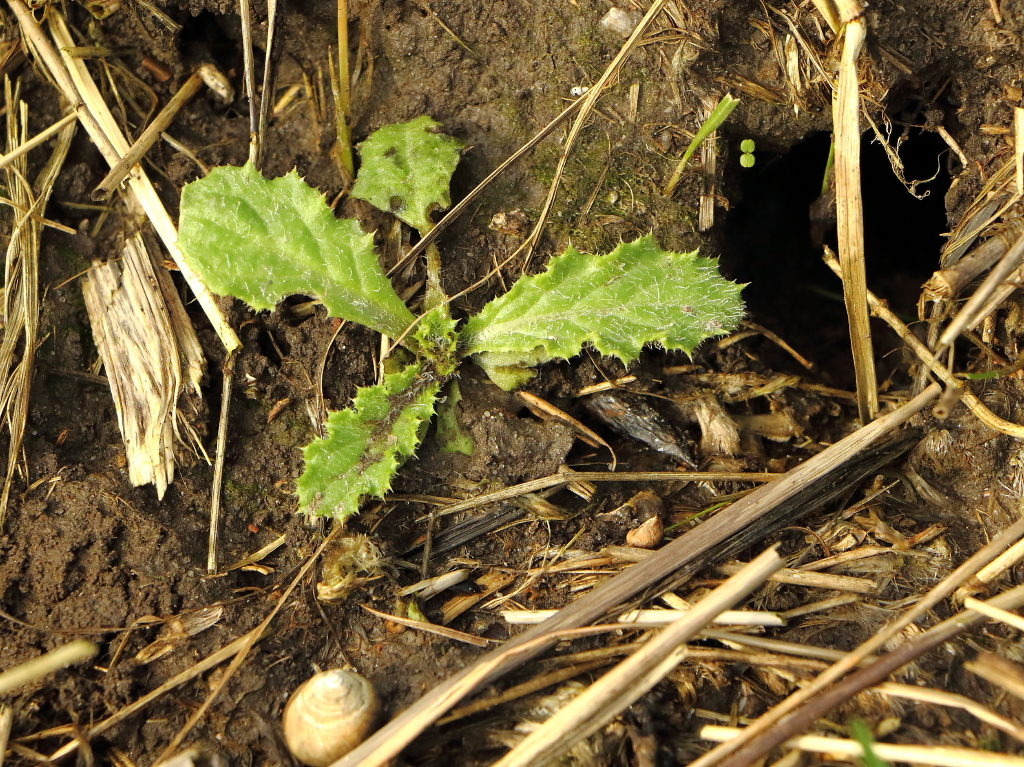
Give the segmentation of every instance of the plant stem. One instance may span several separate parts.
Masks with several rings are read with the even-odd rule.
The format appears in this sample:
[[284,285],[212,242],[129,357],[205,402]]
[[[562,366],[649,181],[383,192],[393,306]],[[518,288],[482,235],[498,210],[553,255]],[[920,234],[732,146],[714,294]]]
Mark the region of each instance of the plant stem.
[[348,123],[350,106],[350,81],[348,51],[348,35],[347,0],[337,0],[338,72],[331,67],[331,79],[335,108],[337,139],[337,157],[343,171],[347,176],[346,181],[350,183],[355,177],[350,128]]

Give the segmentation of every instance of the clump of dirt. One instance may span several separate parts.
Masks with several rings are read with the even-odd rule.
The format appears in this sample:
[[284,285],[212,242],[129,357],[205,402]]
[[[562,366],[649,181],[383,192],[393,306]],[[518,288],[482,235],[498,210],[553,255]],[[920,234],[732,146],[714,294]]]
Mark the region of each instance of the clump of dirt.
[[[57,673],[5,697],[15,710],[14,739],[66,722],[84,727],[108,716],[257,625],[322,536],[322,525],[295,516],[294,482],[302,470],[301,448],[316,434],[321,392],[328,407],[341,408],[376,375],[379,340],[363,328],[337,326],[322,311],[257,313],[226,300],[225,311],[242,339],[224,480],[219,562],[227,566],[284,535],[286,542],[258,566],[205,576],[212,468],[200,459],[183,466],[163,499],[129,484],[114,407],[102,380],[77,278],[93,259],[111,258],[138,223],[96,208],[89,194],[106,172],[97,150],[79,135],[46,215],[78,230],[76,235],[47,230],[40,255],[43,330],[20,481],[0,544],[0,668],[10,668],[83,633],[101,644],[93,665]],[[467,315],[568,244],[597,253],[651,231],[666,249],[729,252],[725,208],[741,203],[737,144],[755,138],[761,169],[812,133],[830,130],[829,94],[815,68],[834,66],[837,46],[809,7],[778,10],[756,3],[671,3],[655,34],[633,53],[574,148],[549,226],[531,262],[520,256],[454,305]],[[397,615],[408,606],[396,590],[419,579],[430,497],[457,498],[556,473],[564,462],[578,469],[608,466],[606,448],[584,444],[565,421],[537,418],[467,364],[455,420],[476,446],[472,456],[445,452],[431,439],[396,479],[396,492],[414,499],[370,506],[350,527],[371,536],[391,562],[382,575],[339,606],[316,602],[313,582],[302,583],[267,636],[189,737],[206,753],[237,761],[289,764],[278,723],[286,695],[317,668],[350,664],[374,682],[391,715],[479,656],[480,649],[383,621],[359,605]],[[623,41],[598,23],[606,5],[467,0],[414,4],[390,1],[351,5],[352,133],[357,142],[382,125],[429,114],[467,146],[451,191],[457,200],[596,81]],[[826,344],[792,326],[784,339],[820,367],[810,373],[755,328],[686,357],[652,350],[631,367],[592,355],[544,366],[529,389],[599,432],[628,470],[675,469],[679,463],[641,441],[615,434],[590,414],[577,395],[586,386],[635,375],[630,391],[654,408],[705,469],[782,472],[854,429],[852,401],[819,384],[843,382],[841,313]],[[1006,2],[999,24],[985,2],[963,8],[915,0],[871,10],[866,62],[878,100],[864,106],[896,145],[907,129],[944,130],[971,161],[964,168],[955,150],[941,158],[953,179],[944,204],[954,223],[1010,148],[1010,110],[1021,103],[1021,10]],[[827,514],[776,535],[788,555],[803,557],[825,529],[835,550],[848,540],[907,538],[940,521],[957,532],[924,554],[929,564],[909,575],[903,559],[866,562],[849,574],[880,574],[885,602],[800,623],[793,636],[845,648],[870,632],[939,565],[972,552],[985,530],[957,519],[1013,465],[1010,496],[1020,490],[1019,456],[1011,440],[987,433],[959,412],[911,461],[943,494],[928,506],[908,497],[837,524]],[[527,518],[432,561],[429,574],[459,567],[511,576],[504,586],[450,623],[452,628],[497,641],[510,635],[497,607],[561,607],[612,570],[547,577],[548,563],[622,543],[628,525],[598,516],[646,489],[663,498],[669,536],[694,524],[719,500],[743,491],[744,485],[695,486],[679,483],[602,484],[587,501],[563,491],[545,499],[560,517]],[[213,61],[241,86],[241,31],[235,2],[192,0],[164,8],[180,31],[161,22],[144,3],[130,3],[100,23],[74,3],[65,7],[83,45],[110,44],[114,54],[90,66],[135,137],[147,119],[146,92],[163,104],[196,64]],[[345,185],[331,152],[336,137],[326,52],[336,46],[336,3],[292,3],[281,23],[274,100],[296,89],[270,123],[264,172],[275,177],[294,168],[344,214],[364,221],[389,265],[397,259],[390,217],[342,194]],[[595,743],[596,763],[631,764],[653,749],[663,764],[700,751],[686,706],[699,698],[702,708],[754,716],[798,679],[709,660],[683,668]],[[486,277],[519,246],[515,228],[489,225],[497,213],[534,224],[564,144],[559,131],[503,175],[440,239],[445,289],[454,295]],[[167,132],[208,166],[246,162],[250,121],[244,97],[225,107],[205,92],[186,105]],[[159,754],[210,688],[198,677],[90,742],[98,759],[114,759],[114,748],[143,763]],[[427,736],[406,756],[409,764],[480,763],[511,743],[470,719]],[[744,99],[720,138],[717,171],[692,166],[672,199],[660,191],[709,108],[727,90]],[[146,165],[167,207],[175,213],[181,187],[204,171],[185,154],[162,142],[147,155]],[[212,606],[224,607],[220,621],[149,664],[136,659],[165,621]],[[202,314],[189,307],[207,357],[205,442],[210,453],[219,412],[223,351]],[[58,118],[52,88],[31,65],[16,69],[36,129]],[[694,402],[743,423],[733,451],[713,451],[703,439],[711,416]],[[780,53],[801,45],[804,88],[795,91]],[[1017,421],[1021,394],[1014,380],[990,394]],[[760,595],[773,610],[804,603],[806,593],[793,589]],[[502,714],[495,732],[538,714],[526,705]],[[716,208],[714,229],[698,232],[700,197]],[[741,276],[751,255],[730,253],[726,272]],[[909,387],[908,369],[892,364],[892,389]],[[422,605],[429,619],[440,622],[444,597]],[[256,40],[266,31],[265,7],[256,7]],[[30,747],[50,754],[60,742],[49,738]],[[424,276],[418,266],[401,278],[409,286]],[[811,226],[802,208],[793,226]],[[917,727],[935,726],[922,712]]]

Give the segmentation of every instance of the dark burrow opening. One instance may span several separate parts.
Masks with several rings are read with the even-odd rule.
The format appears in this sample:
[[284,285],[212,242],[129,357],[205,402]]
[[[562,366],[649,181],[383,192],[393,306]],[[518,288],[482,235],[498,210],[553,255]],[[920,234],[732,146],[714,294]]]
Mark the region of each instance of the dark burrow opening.
[[[730,153],[727,188],[734,203],[720,231],[723,274],[750,285],[743,292],[750,319],[774,331],[819,367],[823,380],[840,387],[853,388],[852,362],[841,283],[822,262],[822,243],[836,250],[834,202],[825,218],[817,214],[824,207],[819,203],[831,140],[829,132],[818,132],[783,153],[756,150],[754,167],[740,168],[739,136],[734,141],[737,151]],[[908,322],[916,317],[916,303],[922,283],[936,270],[946,225],[944,198],[950,184],[947,162],[948,147],[937,134],[914,129],[899,151],[907,180],[933,179],[916,187],[921,200],[911,194],[894,173],[886,152],[869,130],[860,142],[868,286]],[[891,352],[902,344],[880,321],[872,320],[880,382],[901,364]],[[766,361],[774,367],[789,368],[793,363],[765,345]]]

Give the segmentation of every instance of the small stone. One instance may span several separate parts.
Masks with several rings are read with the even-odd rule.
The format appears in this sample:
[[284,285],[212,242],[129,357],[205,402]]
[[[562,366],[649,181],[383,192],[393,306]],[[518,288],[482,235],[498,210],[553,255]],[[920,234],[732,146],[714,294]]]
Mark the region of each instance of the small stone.
[[509,212],[499,212],[492,217],[489,228],[502,234],[518,237],[523,237],[529,232],[530,222],[528,217],[520,208]]
[[618,8],[611,8],[599,22],[602,28],[624,38],[628,38],[632,33],[636,26],[636,22],[635,18],[625,11]]
[[656,516],[649,519],[638,527],[629,531],[626,536],[626,542],[628,546],[644,549],[652,549],[658,546],[662,539],[664,534],[664,527],[663,523],[659,517]]

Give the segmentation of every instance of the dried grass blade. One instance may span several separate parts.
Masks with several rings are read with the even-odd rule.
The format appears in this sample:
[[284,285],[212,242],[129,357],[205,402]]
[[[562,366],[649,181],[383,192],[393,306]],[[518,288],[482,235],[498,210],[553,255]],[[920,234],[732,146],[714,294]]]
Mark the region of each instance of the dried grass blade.
[[0,694],[7,693],[44,676],[73,664],[83,662],[93,657],[98,651],[97,645],[86,640],[75,640],[69,643],[25,663],[19,665],[0,674]]
[[[1024,728],[997,714],[985,706],[971,699],[961,695],[933,689],[887,682],[877,686],[871,691],[882,693],[886,695],[944,706],[959,708],[971,714],[980,720],[1006,733],[1020,741],[1024,741]],[[983,610],[999,610],[986,605]]]
[[571,483],[609,481],[617,482],[632,481],[693,481],[712,482],[719,481],[764,483],[773,481],[785,475],[768,473],[720,472],[579,472],[571,471],[540,478],[445,506],[437,515],[445,516],[488,504],[506,500],[548,488]]
[[686,655],[687,649],[684,643],[725,610],[735,605],[764,583],[769,575],[782,567],[783,561],[773,546],[761,554],[741,572],[731,577],[693,607],[688,613],[671,624],[559,711],[498,762],[494,767],[527,767],[545,764],[597,730],[637,700],[673,669]]
[[994,685],[1001,687],[1018,698],[1024,700],[1024,670],[1020,666],[993,653],[984,653],[980,653],[975,660],[964,663],[965,669],[981,677]]
[[[1015,756],[968,749],[939,746],[872,743],[872,749],[877,757],[901,763],[931,765],[938,767],[1024,767],[1024,758]],[[841,755],[860,759],[865,753],[859,741],[829,737],[809,735],[789,739],[785,744],[786,748],[832,755]],[[742,734],[743,730],[731,727],[708,725],[701,729],[702,739],[728,742]]]
[[523,269],[524,274],[528,266],[533,249],[538,241],[556,197],[558,188],[571,151],[597,100],[618,72],[619,68],[665,6],[668,0],[653,0],[650,7],[616,55],[584,97],[577,116],[570,129],[557,164],[549,190],[536,225],[522,246],[526,251]]
[[[35,49],[62,94],[71,103],[94,143],[111,166],[128,150],[128,144],[90,75],[83,60],[62,56],[44,33],[23,0],[6,0],[18,19],[23,36]],[[241,347],[241,342],[226,321],[213,296],[195,273],[183,261],[176,244],[177,230],[150,181],[141,168],[135,168],[129,175],[129,184],[134,194],[128,196],[130,206],[146,214],[192,290],[225,347],[230,351]],[[60,48],[72,47],[73,43],[63,18],[54,10],[48,16],[51,31]]]
[[930,590],[916,605],[884,626],[881,630],[816,678],[813,682],[796,692],[761,716],[754,724],[744,730],[742,736],[717,747],[690,763],[689,767],[706,767],[719,763],[751,742],[767,733],[828,687],[861,664],[905,628],[927,614],[937,604],[951,595],[964,583],[1024,536],[1024,517],[1005,530]]
[[[983,616],[973,610],[964,610],[912,639],[865,668],[818,694],[810,701],[766,732],[753,739],[721,762],[722,767],[746,767],[762,757],[772,749],[811,725],[815,721],[863,690],[884,680],[888,675],[907,663],[934,649],[982,621]],[[1024,603],[1024,586],[1019,586],[989,600],[991,606],[1006,608],[1018,607]]]
[[854,0],[842,0],[838,4],[845,24],[845,38],[840,68],[838,89],[834,104],[835,160],[839,254],[843,269],[844,296],[849,323],[857,387],[859,416],[863,422],[872,421],[878,410],[877,385],[866,295],[867,288],[864,255],[863,208],[861,197],[858,58],[866,36],[866,31],[859,4]]
[[[639,564],[624,570],[559,612],[554,618],[527,631],[431,691],[345,757],[335,762],[331,767],[380,767],[399,754],[403,748],[475,688],[519,666],[552,646],[565,631],[587,624],[683,567],[701,559],[706,553],[744,530],[784,502],[796,496],[812,481],[841,467],[853,457],[892,432],[925,407],[938,395],[939,387],[934,384],[905,405],[846,437],[789,472],[780,480],[758,488],[711,519],[676,539]],[[582,474],[570,475],[577,479],[590,476]]]
[[273,103],[274,82],[275,70],[274,64],[278,9],[278,0],[268,0],[267,5],[268,18],[265,51],[264,75],[261,93],[257,129],[257,155],[255,164],[258,169],[262,169],[266,143],[267,128]]
[[366,611],[385,620],[416,630],[422,631],[479,647],[484,647],[496,640],[489,640],[442,626],[421,621],[405,618],[375,610],[366,605],[359,605]]
[[996,621],[1002,622],[1014,628],[1018,631],[1024,631],[1024,618],[1014,613],[1008,611],[993,607],[972,597],[967,597],[964,601],[964,607],[979,612],[989,618]]
[[[0,501],[0,530],[3,529],[11,489],[21,450],[35,365],[39,321],[38,256],[43,222],[39,215],[44,211],[57,175],[65,160],[76,128],[75,123],[67,123],[60,130],[57,145],[33,187],[27,180],[27,158],[23,152],[12,160],[4,169],[12,207],[16,212],[6,253],[3,298],[4,329],[0,349],[0,423],[6,426],[9,435],[7,465]],[[5,77],[8,157],[27,143],[28,109],[12,90],[10,79]]]
[[[247,643],[256,641],[264,635],[265,626],[261,625],[213,653],[184,671],[167,680],[155,689],[96,724],[83,734],[82,738],[94,738],[144,708],[150,703],[171,690],[195,678],[206,671],[213,668],[236,655]],[[51,754],[50,761],[55,761],[75,751],[80,746],[80,740],[77,738]]]
[[77,114],[69,114],[46,129],[39,133],[31,139],[19,145],[15,149],[0,157],[0,169],[5,167],[19,157],[50,139],[54,135],[71,123],[77,122],[78,118]]
[[2,767],[5,753],[7,749],[8,743],[13,722],[13,709],[9,706],[5,704],[0,704],[0,767]]
[[[867,297],[873,313],[888,324],[904,341],[907,345],[931,371],[934,375],[945,383],[949,388],[961,391],[962,401],[976,417],[992,429],[1020,439],[1024,439],[1024,426],[1010,422],[996,415],[972,392],[963,387],[946,366],[939,362],[909,328],[882,302],[877,299],[872,293],[868,292]],[[838,274],[842,274],[837,262],[829,253],[824,261]]]
[[192,714],[161,754],[157,757],[156,762],[163,761],[171,756],[191,730],[202,718],[209,709],[217,695],[221,692],[245,660],[252,648],[267,631],[274,618],[286,603],[297,586],[306,578],[321,555],[345,529],[343,525],[335,525],[329,534],[315,551],[299,569],[296,575],[284,590],[272,609],[256,628],[232,644],[238,647],[230,664],[223,674],[212,685],[209,693],[202,703]]

